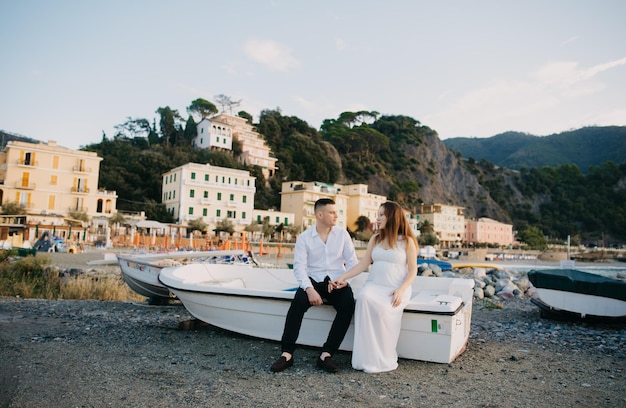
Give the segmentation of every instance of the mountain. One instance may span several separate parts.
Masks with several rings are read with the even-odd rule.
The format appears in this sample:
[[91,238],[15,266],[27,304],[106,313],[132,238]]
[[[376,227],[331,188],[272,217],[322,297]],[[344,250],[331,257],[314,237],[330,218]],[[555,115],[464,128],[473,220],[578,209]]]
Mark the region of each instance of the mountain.
[[590,166],[597,166],[609,161],[620,164],[626,160],[626,126],[609,126],[605,127],[588,127],[543,137],[516,132],[507,132],[488,138],[470,138],[462,137],[446,139],[442,142],[449,148],[462,154],[463,157],[478,160],[485,160],[499,166],[512,169],[535,168],[546,166],[554,167],[564,164],[575,164],[583,173],[587,173]]

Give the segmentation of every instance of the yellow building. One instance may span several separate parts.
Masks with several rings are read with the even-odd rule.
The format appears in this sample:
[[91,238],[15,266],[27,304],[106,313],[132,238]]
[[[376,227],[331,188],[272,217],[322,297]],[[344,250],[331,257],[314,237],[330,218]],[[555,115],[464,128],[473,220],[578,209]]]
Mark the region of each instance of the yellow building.
[[253,214],[255,187],[255,178],[247,171],[195,163],[187,163],[163,174],[162,193],[162,201],[170,215],[181,224],[188,224],[188,222],[199,218],[209,226],[209,231],[215,227],[217,223],[227,220],[232,223],[236,231],[242,230],[253,221]]
[[337,223],[338,227],[347,228],[347,220],[348,196],[341,191],[343,186],[318,182],[287,181],[282,183],[281,196],[281,211],[294,214],[294,221],[295,225],[301,227],[302,231],[315,223],[314,205],[317,200],[323,198],[328,198],[334,200],[338,209],[339,217]]
[[379,208],[387,199],[386,197],[368,192],[368,185],[364,184],[355,184],[351,185],[347,185],[341,189],[348,195],[347,214],[347,225],[353,232],[356,228],[356,222],[359,216],[366,216],[373,224],[377,217]]
[[431,205],[422,204],[417,217],[418,223],[423,224],[426,220],[433,227],[434,233],[439,240],[439,245],[443,248],[449,248],[459,245],[463,239],[465,231],[464,207],[460,207],[451,205],[437,204],[429,204]]
[[345,185],[314,182],[289,181],[282,183],[281,200],[281,211],[294,213],[294,221],[296,226],[301,226],[303,230],[315,223],[314,202],[321,198],[332,198],[336,203],[339,214],[338,225],[343,228],[348,228],[353,232],[356,228],[356,222],[359,216],[367,216],[373,224],[376,219],[378,210],[381,204],[386,201],[386,197],[374,194],[368,192],[368,186],[364,184]]
[[23,206],[30,215],[56,214],[66,216],[71,213],[85,213],[91,218],[98,216],[109,216],[115,213],[117,194],[113,191],[98,190],[99,168],[102,159],[94,152],[79,151],[59,146],[54,141],[33,143],[10,141],[0,155],[0,203],[15,202]]

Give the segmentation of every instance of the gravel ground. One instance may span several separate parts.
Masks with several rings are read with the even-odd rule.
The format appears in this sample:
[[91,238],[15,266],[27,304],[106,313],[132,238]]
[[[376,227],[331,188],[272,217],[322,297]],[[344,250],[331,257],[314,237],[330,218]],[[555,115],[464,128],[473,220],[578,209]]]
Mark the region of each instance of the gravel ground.
[[0,298],[0,407],[190,407],[221,406],[256,407],[325,407],[329,405],[389,407],[409,406],[512,407],[626,407],[626,326],[577,324],[541,319],[539,311],[527,298],[507,300],[502,308],[494,308],[489,301],[475,301],[469,343],[466,351],[451,364],[439,364],[401,359],[399,369],[389,373],[367,374],[350,369],[350,353],[340,352],[334,358],[342,367],[340,374],[329,374],[318,370],[314,365],[319,350],[311,348],[298,349],[294,367],[282,373],[270,373],[269,366],[280,353],[279,343],[242,336],[194,321],[183,306],[176,303],[166,306],[149,306],[144,303]]

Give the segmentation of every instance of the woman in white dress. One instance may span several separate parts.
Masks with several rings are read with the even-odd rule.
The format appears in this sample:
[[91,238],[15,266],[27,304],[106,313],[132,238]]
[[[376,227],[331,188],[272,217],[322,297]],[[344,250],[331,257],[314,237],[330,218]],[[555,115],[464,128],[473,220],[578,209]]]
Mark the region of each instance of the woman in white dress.
[[375,373],[395,370],[399,364],[396,348],[400,332],[403,310],[411,297],[411,285],[417,274],[417,260],[418,244],[410,228],[402,209],[396,202],[387,201],[380,206],[377,218],[378,232],[370,239],[366,253],[359,263],[330,284],[330,290],[347,286],[346,280],[356,276],[371,267],[368,279],[356,296],[355,327],[352,361],[353,368],[368,373]]

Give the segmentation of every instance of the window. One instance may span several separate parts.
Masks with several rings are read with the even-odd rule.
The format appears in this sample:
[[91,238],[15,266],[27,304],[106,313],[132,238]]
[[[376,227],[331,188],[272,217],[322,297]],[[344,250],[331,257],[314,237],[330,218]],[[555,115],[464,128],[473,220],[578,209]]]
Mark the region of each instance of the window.
[[227,211],[227,218],[236,218],[236,211],[229,211],[231,210]]
[[188,212],[189,215],[193,215],[194,211],[193,207],[189,207]]
[[207,183],[209,180],[209,174],[205,174],[205,178],[204,178]]
[[246,217],[246,212],[242,212],[242,219],[244,219],[245,221]]
[[221,216],[221,211],[222,210],[218,209],[216,211],[216,216],[219,217]]
[[50,180],[50,184],[53,185],[57,185],[57,177],[56,175],[52,175]]
[[59,167],[59,156],[53,156],[52,166],[54,169],[58,169]]
[[247,202],[247,196],[244,195],[242,198],[244,204],[245,203]]
[[195,194],[195,190],[193,189],[191,189],[190,192],[190,198],[194,198]]
[[206,217],[208,212],[207,208],[203,208],[203,217]]
[[220,201],[221,201],[222,194],[223,193],[219,192],[217,194],[217,200]]
[[234,201],[234,194],[230,194],[229,199],[230,201]]
[[48,201],[48,210],[54,210],[55,208],[55,197],[54,195],[50,195]]
[[284,226],[288,226],[289,225],[288,223],[288,219],[286,216],[284,219]]
[[208,191],[204,191],[204,198],[207,199],[208,197]]
[[191,179],[194,180],[195,180],[196,176],[196,173],[195,172],[191,172]]

